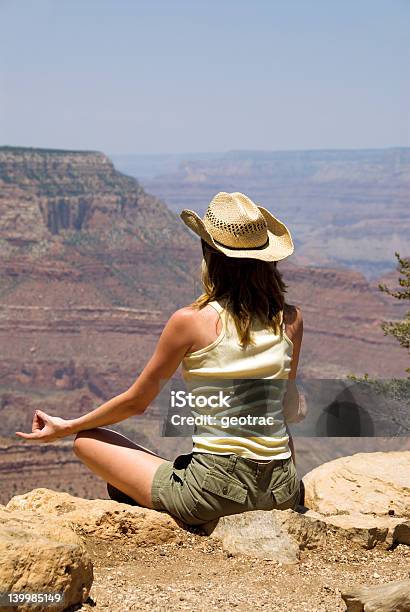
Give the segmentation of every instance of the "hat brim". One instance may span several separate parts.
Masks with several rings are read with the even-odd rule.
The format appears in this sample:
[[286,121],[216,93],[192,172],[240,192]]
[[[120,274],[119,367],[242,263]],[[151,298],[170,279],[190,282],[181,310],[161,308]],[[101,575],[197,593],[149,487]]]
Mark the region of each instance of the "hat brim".
[[267,222],[268,244],[264,248],[240,249],[232,249],[221,245],[215,241],[207,229],[202,219],[193,210],[185,209],[180,213],[180,217],[189,228],[211,246],[229,257],[258,259],[264,261],[279,261],[284,259],[291,255],[294,251],[294,244],[290,233],[285,224],[275,217],[265,208],[257,206]]

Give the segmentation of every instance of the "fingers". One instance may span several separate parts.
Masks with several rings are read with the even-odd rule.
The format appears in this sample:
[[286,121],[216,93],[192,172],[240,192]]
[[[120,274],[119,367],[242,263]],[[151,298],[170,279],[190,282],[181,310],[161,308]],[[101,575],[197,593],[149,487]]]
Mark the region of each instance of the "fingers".
[[32,432],[34,432],[40,430],[43,424],[43,420],[38,413],[38,410],[35,410],[33,417],[32,424]]
[[40,410],[36,410],[35,416],[37,420],[37,422],[46,424],[49,420],[49,416],[44,412]]
[[[34,441],[44,442],[48,442],[53,440],[50,440],[49,421],[48,415],[41,410],[37,409],[34,413],[32,424],[32,433],[27,433],[19,431],[14,432],[16,435],[22,438]],[[46,434],[46,430],[48,430]]]
[[14,432],[19,436],[28,439],[35,439],[41,437],[35,432],[31,433],[19,432]]
[[15,432],[16,435],[22,438],[30,440],[34,442],[51,442],[50,435],[46,435],[42,434],[38,431],[31,433],[19,432]]

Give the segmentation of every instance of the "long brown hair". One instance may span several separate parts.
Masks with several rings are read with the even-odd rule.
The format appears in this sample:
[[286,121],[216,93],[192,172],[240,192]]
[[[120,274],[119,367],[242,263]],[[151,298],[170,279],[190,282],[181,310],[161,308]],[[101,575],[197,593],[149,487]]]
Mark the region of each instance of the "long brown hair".
[[209,302],[215,300],[224,302],[224,306],[233,319],[236,327],[242,348],[254,343],[251,333],[252,318],[257,317],[263,325],[277,333],[281,334],[280,315],[286,305],[284,293],[288,290],[277,267],[277,262],[268,262],[247,258],[231,258],[218,251],[201,239],[203,256],[202,265],[202,282],[204,293],[193,302],[192,307],[200,309],[204,308]]

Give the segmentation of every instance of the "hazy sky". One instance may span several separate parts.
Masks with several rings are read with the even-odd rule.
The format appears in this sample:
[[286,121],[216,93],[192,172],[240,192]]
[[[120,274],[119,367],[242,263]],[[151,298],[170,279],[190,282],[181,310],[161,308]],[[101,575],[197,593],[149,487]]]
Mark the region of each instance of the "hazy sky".
[[39,0],[0,0],[0,144],[76,149],[97,149],[109,154],[130,153],[156,153],[245,149],[362,148],[410,145],[410,0]]

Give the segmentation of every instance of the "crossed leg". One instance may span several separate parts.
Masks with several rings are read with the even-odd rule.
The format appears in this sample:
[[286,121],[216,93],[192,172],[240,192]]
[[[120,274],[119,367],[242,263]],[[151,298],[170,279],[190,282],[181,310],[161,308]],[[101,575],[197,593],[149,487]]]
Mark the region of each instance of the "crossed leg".
[[152,509],[151,488],[154,475],[159,465],[167,460],[166,459],[135,443],[122,434],[106,428],[100,427],[78,432],[73,444],[74,454],[97,475],[133,499],[139,504]]

